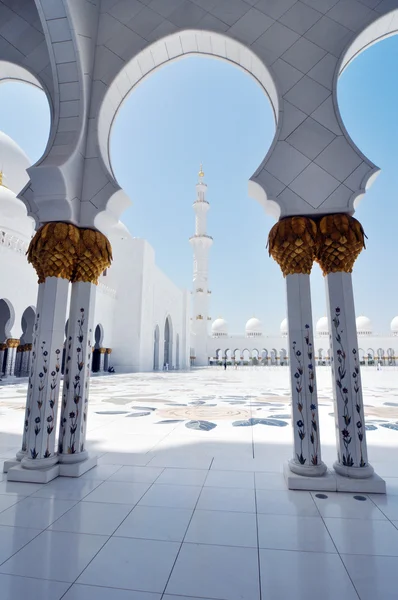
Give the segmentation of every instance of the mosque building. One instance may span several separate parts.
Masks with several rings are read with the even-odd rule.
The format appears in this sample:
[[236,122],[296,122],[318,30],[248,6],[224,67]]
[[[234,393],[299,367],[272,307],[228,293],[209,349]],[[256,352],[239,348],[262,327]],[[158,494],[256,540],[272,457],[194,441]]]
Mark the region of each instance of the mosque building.
[[[196,198],[193,204],[195,216],[195,234],[189,239],[193,252],[193,286],[191,294],[179,288],[157,267],[154,250],[146,240],[134,238],[120,221],[105,232],[111,242],[114,262],[99,278],[95,309],[92,368],[93,372],[103,372],[112,367],[118,372],[150,371],[164,368],[179,369],[217,364],[221,361],[245,365],[289,365],[286,318],[281,324],[279,332],[265,332],[260,320],[253,316],[248,320],[242,333],[230,334],[227,321],[220,317],[210,324],[209,253],[214,240],[207,232],[207,215],[210,205],[206,197],[207,187],[201,166],[196,187]],[[26,170],[30,165],[28,157],[10,137],[0,131],[0,244],[1,266],[0,293],[0,377],[4,380],[13,376],[26,377],[29,373],[32,356],[32,339],[36,315],[37,283],[36,273],[26,259],[26,252],[36,228],[33,218],[28,217],[26,207],[17,196],[29,181]],[[367,317],[361,316],[356,319],[361,364],[376,364],[395,365],[398,357],[398,316],[391,321],[391,334],[382,336],[374,334],[371,322]],[[330,365],[328,318],[323,317],[316,323],[315,346],[316,365]],[[65,344],[62,363],[64,368],[67,324],[65,322]]]

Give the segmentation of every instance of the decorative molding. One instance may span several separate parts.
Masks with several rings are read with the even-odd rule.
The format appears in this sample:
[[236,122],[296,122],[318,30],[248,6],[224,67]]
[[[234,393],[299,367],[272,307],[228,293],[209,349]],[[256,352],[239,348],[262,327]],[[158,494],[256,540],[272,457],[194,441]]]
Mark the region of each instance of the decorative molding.
[[11,234],[4,230],[0,230],[0,248],[4,248],[12,251],[24,256],[26,255],[28,248],[28,244],[23,240],[15,235]]

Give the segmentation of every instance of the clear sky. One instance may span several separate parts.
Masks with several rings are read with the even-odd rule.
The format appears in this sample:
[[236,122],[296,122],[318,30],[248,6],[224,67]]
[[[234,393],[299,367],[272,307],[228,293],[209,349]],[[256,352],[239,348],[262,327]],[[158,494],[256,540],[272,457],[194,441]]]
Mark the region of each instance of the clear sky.
[[[265,247],[268,233],[274,222],[247,193],[247,181],[262,160],[270,145],[274,134],[273,116],[267,97],[251,77],[228,63],[210,58],[190,57],[170,64],[155,72],[131,93],[118,114],[111,138],[111,157],[115,175],[134,203],[122,218],[134,236],[146,238],[155,248],[158,264],[177,285],[190,288],[192,277],[192,251],[187,239],[194,233],[194,214],[192,208],[199,165],[202,160],[211,208],[208,214],[208,231],[214,238],[210,261],[210,286],[212,290],[210,313],[213,318],[222,315],[230,323],[230,332],[241,333],[247,319],[254,315],[263,320],[265,332],[276,332],[285,314],[285,287],[279,268],[268,256]],[[339,81],[338,96],[344,122],[351,136],[364,153],[383,170],[355,213],[368,235],[367,247],[356,263],[354,278],[357,313],[371,317],[376,332],[387,332],[392,317],[398,314],[398,285],[396,247],[398,215],[398,36],[376,44],[358,57],[345,72]],[[0,87],[0,128],[16,140],[34,161],[40,157],[48,137],[49,113],[45,98],[39,90],[8,82]],[[325,314],[324,281],[316,265],[312,276],[314,320]]]

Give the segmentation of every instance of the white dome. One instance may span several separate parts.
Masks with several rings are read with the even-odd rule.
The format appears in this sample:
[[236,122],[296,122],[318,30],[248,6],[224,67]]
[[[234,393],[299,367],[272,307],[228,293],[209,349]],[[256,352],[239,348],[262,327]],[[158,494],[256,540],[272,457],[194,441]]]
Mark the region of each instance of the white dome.
[[13,191],[2,186],[0,186],[0,232],[3,231],[14,236],[26,238],[25,242],[30,240],[34,232],[34,222],[32,218],[28,217],[26,208],[22,201],[18,199]]
[[391,330],[392,331],[394,336],[397,336],[398,334],[398,316],[396,316],[391,322],[390,326]]
[[257,336],[262,335],[262,324],[260,320],[254,317],[251,317],[247,322],[245,328],[245,332],[247,336]]
[[29,179],[26,169],[31,166],[31,162],[27,156],[14,140],[4,133],[0,131],[0,169],[4,176],[3,182],[5,186],[16,194],[18,194],[25,186]]
[[224,336],[228,335],[228,325],[226,321],[222,318],[217,318],[212,324],[212,335],[215,337]]
[[282,336],[287,336],[288,334],[288,322],[286,317],[281,323],[280,328],[280,332]]
[[372,325],[370,319],[365,316],[359,316],[356,320],[356,326],[358,335],[371,335],[372,333]]
[[326,317],[322,317],[317,321],[316,328],[316,334],[319,336],[328,336],[329,334],[329,327],[328,318]]

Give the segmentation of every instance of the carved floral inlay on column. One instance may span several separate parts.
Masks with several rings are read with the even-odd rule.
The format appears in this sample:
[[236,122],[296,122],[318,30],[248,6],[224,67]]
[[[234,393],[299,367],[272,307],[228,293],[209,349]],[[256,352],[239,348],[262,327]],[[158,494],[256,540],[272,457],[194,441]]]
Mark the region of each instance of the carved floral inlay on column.
[[342,335],[343,331],[340,327],[340,318],[341,310],[336,306],[333,320],[334,330],[334,338],[338,345],[336,352],[338,365],[337,370],[332,361],[333,374],[336,379],[337,393],[336,402],[343,405],[342,417],[344,422],[344,425],[340,432],[344,450],[341,461],[344,466],[351,467],[355,466],[354,460],[351,454],[351,444],[353,440],[353,435],[357,435],[359,440],[360,456],[359,467],[365,467],[367,464],[363,457],[363,429],[364,419],[361,406],[362,402],[360,397],[361,391],[359,381],[359,368],[356,348],[352,349],[352,353],[354,364],[354,368],[351,374],[353,381],[353,388],[355,396],[355,409],[357,416],[355,427],[356,431],[353,431],[353,423],[354,415],[351,413],[349,399],[349,388],[350,382],[346,380],[349,375],[347,372],[347,353],[342,343]]
[[[300,453],[296,454],[298,462],[303,465],[306,463],[307,459],[303,454],[303,441],[306,437],[307,433],[307,419],[305,413],[305,396],[308,392],[307,398],[310,403],[311,417],[310,429],[311,427],[310,438],[312,447],[311,460],[311,464],[315,466],[319,464],[319,438],[316,411],[317,411],[314,368],[313,361],[313,346],[310,340],[310,327],[307,323],[305,326],[306,332],[304,336],[304,340],[306,349],[306,357],[302,355],[301,351],[297,349],[297,343],[294,341],[292,345],[296,364],[296,370],[294,376],[296,380],[295,390],[296,394],[295,400],[297,408],[299,414],[299,418],[296,422],[298,436],[300,440]],[[304,369],[307,369],[308,386],[308,390],[304,389]]]
[[[86,377],[84,392],[84,402],[82,406],[83,391],[82,390],[82,379],[83,371],[85,366],[83,346],[86,342],[89,348],[86,362],[90,365],[91,353],[91,340],[85,341],[84,330],[85,316],[85,312],[84,308],[80,308],[80,317],[77,322],[77,340],[78,344],[75,352],[76,370],[72,382],[70,376],[71,364],[73,351],[72,346],[72,336],[68,338],[64,385],[61,420],[61,432],[59,442],[59,453],[63,453],[65,444],[67,442],[67,454],[73,454],[84,451],[84,440],[80,445],[80,447],[76,448],[77,438],[76,434],[79,426],[79,417],[82,410],[81,432],[83,432],[87,419],[87,413],[88,399],[87,395],[88,389],[88,382]],[[67,409],[69,392],[71,385],[73,388],[73,395],[74,409],[69,411],[66,415]],[[67,432],[69,437],[66,442]]]

